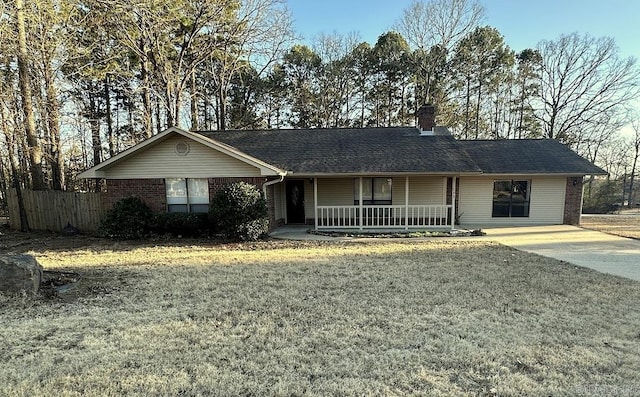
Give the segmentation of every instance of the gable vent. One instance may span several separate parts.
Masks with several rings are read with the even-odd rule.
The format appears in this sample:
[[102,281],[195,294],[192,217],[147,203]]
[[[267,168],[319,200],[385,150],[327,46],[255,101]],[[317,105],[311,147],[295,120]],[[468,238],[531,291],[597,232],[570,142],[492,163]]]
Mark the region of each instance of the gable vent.
[[175,148],[176,155],[177,154],[181,156],[185,156],[189,153],[190,149],[189,145],[186,141],[183,141],[176,143]]

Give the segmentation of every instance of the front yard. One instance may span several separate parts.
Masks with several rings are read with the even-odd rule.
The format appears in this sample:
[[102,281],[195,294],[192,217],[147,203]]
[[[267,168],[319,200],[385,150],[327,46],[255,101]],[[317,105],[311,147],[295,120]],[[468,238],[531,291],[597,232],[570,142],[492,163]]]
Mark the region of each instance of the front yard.
[[425,242],[376,241],[371,243],[293,242],[276,241],[250,244],[219,245],[203,241],[132,244],[89,239],[89,245],[77,247],[74,240],[42,237],[26,243],[5,244],[3,251],[30,251],[46,268],[80,272],[84,279],[61,298],[36,300],[0,296],[0,395],[140,396],[249,395],[554,395],[636,395],[640,393],[640,291],[636,282],[606,275],[487,242],[447,239]]
[[581,224],[582,227],[628,238],[640,239],[640,209],[634,209],[632,210],[627,210],[618,214],[596,215],[582,215]]

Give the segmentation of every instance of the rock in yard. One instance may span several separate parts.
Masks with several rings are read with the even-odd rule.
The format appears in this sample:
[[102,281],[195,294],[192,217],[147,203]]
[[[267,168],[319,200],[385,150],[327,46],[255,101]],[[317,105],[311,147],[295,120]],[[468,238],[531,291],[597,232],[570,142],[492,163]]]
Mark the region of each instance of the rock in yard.
[[41,266],[32,255],[19,254],[17,255],[0,255],[0,292],[9,293],[11,294],[25,292],[33,294],[37,293],[42,280],[43,270]]

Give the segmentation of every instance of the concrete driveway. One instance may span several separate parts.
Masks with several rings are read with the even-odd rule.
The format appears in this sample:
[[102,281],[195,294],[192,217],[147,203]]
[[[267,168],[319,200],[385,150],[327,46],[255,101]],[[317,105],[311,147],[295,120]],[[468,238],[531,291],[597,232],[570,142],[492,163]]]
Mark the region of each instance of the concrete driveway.
[[493,240],[505,245],[525,251],[561,260],[602,272],[620,276],[640,281],[640,240],[629,239],[567,225],[556,225],[552,226],[541,226],[494,228],[483,229],[487,234],[486,238]]

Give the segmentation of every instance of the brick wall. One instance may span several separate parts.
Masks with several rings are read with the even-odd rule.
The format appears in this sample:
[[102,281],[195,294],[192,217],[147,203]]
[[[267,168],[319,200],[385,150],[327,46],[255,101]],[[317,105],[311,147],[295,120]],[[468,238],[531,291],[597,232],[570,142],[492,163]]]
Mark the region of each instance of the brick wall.
[[[166,196],[166,191],[164,179],[129,179],[115,180],[107,180],[107,202],[108,208],[112,207],[114,203],[123,198],[134,196],[141,198],[154,212],[165,212],[167,207]],[[254,185],[260,189],[267,180],[265,177],[235,177],[231,178],[208,178],[210,200],[214,197],[217,192],[227,185],[233,183],[243,181]],[[275,217],[275,211],[274,190],[272,185],[268,190],[267,205],[269,212],[270,228],[276,228],[279,224]]]
[[571,225],[578,225],[580,222],[583,194],[583,177],[568,177],[566,183],[566,188],[563,223]]
[[138,197],[144,201],[153,211],[162,212],[166,212],[166,191],[164,179],[111,179],[106,181],[107,189],[107,200],[108,208],[112,207],[114,203],[121,199],[133,196]]

